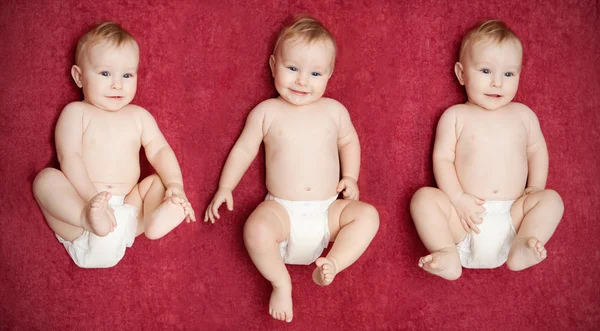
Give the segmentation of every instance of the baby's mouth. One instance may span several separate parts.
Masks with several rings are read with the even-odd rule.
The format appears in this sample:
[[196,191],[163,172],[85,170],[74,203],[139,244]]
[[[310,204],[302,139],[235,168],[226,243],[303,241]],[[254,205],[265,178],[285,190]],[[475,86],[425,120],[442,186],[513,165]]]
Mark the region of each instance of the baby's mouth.
[[501,98],[502,96],[503,95],[495,94],[484,94],[488,97],[495,98]]
[[303,96],[308,94],[308,92],[298,91],[299,90],[290,89],[294,94],[301,95]]

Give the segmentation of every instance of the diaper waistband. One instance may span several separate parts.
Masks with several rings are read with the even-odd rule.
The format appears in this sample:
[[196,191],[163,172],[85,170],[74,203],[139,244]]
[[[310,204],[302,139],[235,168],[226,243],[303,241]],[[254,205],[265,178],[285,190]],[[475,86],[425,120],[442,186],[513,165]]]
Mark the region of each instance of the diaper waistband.
[[113,195],[108,202],[109,205],[114,208],[115,207],[119,207],[123,205],[124,203],[125,196],[117,196]]
[[498,201],[488,200],[483,205],[484,209],[485,207],[485,212],[481,215],[487,215],[502,214],[509,213],[513,204],[514,204],[515,200]]
[[289,211],[291,210],[296,211],[306,209],[313,211],[319,210],[324,211],[328,210],[331,204],[336,200],[337,200],[338,194],[328,199],[324,200],[310,200],[304,201],[286,200],[274,197],[269,192],[264,200],[269,201],[276,201],[282,205],[285,209]]

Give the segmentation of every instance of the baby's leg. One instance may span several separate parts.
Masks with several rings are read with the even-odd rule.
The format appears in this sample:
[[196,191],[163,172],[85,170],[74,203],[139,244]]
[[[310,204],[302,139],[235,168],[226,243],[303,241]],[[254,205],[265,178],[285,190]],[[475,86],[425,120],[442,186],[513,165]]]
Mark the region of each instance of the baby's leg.
[[552,190],[543,190],[525,196],[517,200],[512,207],[511,214],[517,235],[512,244],[507,261],[507,267],[512,270],[517,271],[522,270],[537,264],[547,257],[547,252],[544,246],[553,234],[561,219],[564,211],[564,206],[561,198],[557,192]]
[[455,280],[459,278],[462,272],[462,268],[456,246],[457,243],[464,239],[466,232],[461,225],[456,212],[445,193],[438,189],[429,187],[425,187],[418,190],[412,197],[410,208],[411,214],[420,238],[430,253],[419,260],[419,266],[425,270],[433,274],[449,280]]
[[51,229],[66,241],[73,241],[86,230],[99,236],[105,236],[113,230],[116,224],[113,212],[107,204],[111,194],[107,192],[100,192],[87,203],[83,200],[63,173],[55,168],[45,168],[37,175],[33,183],[33,189],[34,195]]
[[313,273],[313,280],[316,284],[324,286],[331,284],[336,274],[340,272],[355,262],[364,252],[374,237],[378,230],[379,224],[379,216],[377,210],[372,206],[363,202],[351,200],[336,200],[331,206],[328,213],[330,238],[334,243],[326,257],[321,257],[316,260],[317,267]]
[[187,216],[182,205],[173,199],[164,199],[166,190],[159,175],[155,174],[147,177],[134,187],[129,195],[125,198],[125,203],[130,204],[137,207],[140,211],[137,235],[144,232],[147,238],[154,240],[164,236],[180,224]]
[[292,298],[292,289],[291,280],[280,253],[280,249],[279,244],[287,239],[290,229],[290,224],[289,217],[285,209],[278,203],[274,201],[264,201],[259,205],[249,217],[244,226],[244,241],[250,257],[260,273],[270,282],[273,288],[269,304],[269,313],[276,319],[289,322],[293,319]]

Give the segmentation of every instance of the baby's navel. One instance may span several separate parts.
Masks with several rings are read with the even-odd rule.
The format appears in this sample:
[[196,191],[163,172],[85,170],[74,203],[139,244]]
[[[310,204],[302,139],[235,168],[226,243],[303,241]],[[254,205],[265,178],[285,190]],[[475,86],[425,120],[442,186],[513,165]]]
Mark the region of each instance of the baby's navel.
[[497,194],[498,192],[498,190],[494,190],[493,189],[492,194]]
[[305,191],[308,191],[306,192],[311,191],[311,188],[309,187],[305,187]]

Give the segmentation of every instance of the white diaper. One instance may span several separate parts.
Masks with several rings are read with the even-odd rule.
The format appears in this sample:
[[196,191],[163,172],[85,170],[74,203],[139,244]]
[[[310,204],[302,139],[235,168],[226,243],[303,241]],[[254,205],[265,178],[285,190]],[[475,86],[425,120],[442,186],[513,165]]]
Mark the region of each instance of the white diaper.
[[456,245],[462,266],[466,268],[495,268],[500,266],[506,262],[512,242],[516,235],[512,220],[510,213],[511,208],[515,200],[508,201],[488,201],[483,205],[485,212],[480,216],[483,220],[482,224],[477,225],[480,230],[480,235],[474,232],[468,233],[464,239]]
[[337,195],[327,200],[317,201],[292,201],[279,199],[268,194],[265,200],[271,200],[276,201],[282,205],[286,210],[290,219],[290,233],[288,239],[280,243],[280,252],[283,259],[286,264],[300,264],[307,265],[312,263],[321,255],[323,251],[328,246],[330,236],[328,224],[328,210],[332,203],[337,199]]
[[108,204],[113,208],[117,226],[114,231],[103,237],[100,237],[87,231],[71,242],[65,240],[56,234],[57,239],[62,243],[77,266],[84,268],[107,268],[116,265],[124,256],[126,247],[131,247],[134,241],[136,235],[138,223],[137,219],[138,215],[138,211],[136,207],[123,203],[125,196],[112,196]]

